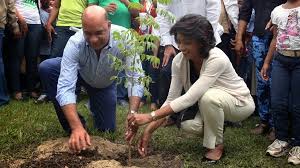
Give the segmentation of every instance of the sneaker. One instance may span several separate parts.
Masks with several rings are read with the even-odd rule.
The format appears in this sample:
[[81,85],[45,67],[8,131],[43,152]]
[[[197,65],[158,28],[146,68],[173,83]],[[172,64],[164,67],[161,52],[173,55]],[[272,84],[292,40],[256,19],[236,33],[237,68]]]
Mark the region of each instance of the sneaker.
[[279,157],[285,155],[288,151],[289,144],[287,142],[276,139],[272,144],[268,146],[266,153],[268,155],[275,157]]
[[41,94],[35,102],[37,104],[43,103],[48,101],[47,95],[45,94]]
[[121,106],[124,107],[129,105],[127,101],[122,99],[118,100],[117,99],[117,103]]
[[290,150],[288,159],[288,163],[291,163],[295,165],[299,165],[300,163],[300,146],[296,146],[294,147]]

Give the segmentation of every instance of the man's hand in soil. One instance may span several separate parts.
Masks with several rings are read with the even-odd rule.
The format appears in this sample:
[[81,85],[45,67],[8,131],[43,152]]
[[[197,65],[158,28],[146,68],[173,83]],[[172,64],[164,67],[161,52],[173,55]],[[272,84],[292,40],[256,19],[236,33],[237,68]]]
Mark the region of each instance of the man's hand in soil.
[[89,146],[91,145],[90,138],[90,137],[86,131],[83,127],[81,127],[73,129],[69,140],[69,147],[72,152],[78,153],[82,150],[84,150]]

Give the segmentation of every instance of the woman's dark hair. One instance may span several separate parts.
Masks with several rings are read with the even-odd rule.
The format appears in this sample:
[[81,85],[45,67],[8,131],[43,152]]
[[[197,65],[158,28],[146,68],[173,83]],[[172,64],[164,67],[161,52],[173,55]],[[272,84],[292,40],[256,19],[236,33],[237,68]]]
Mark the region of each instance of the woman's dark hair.
[[209,56],[209,51],[213,48],[215,47],[216,39],[215,41],[214,32],[212,26],[208,20],[204,17],[200,15],[194,14],[189,14],[184,16],[173,25],[170,31],[170,34],[175,36],[175,40],[177,40],[177,37],[178,33],[179,33],[186,37],[190,39],[195,40],[200,43],[201,47],[202,48],[199,48],[200,55],[206,58]]

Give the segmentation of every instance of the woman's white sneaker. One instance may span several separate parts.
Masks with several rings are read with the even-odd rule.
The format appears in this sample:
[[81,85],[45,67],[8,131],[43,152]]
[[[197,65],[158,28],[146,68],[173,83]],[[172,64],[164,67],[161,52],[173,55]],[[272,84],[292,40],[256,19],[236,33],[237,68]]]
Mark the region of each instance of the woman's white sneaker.
[[276,139],[272,144],[268,146],[266,153],[268,155],[275,157],[280,157],[286,154],[287,154],[288,150],[289,150],[289,146],[288,142],[283,141]]

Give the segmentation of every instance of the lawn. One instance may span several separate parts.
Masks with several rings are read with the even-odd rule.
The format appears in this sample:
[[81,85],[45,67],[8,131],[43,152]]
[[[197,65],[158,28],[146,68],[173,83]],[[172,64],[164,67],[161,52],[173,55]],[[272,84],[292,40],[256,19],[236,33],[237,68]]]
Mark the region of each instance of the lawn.
[[[265,155],[266,147],[271,143],[263,136],[258,136],[250,135],[249,131],[255,124],[258,120],[257,117],[252,117],[243,123],[243,128],[226,128],[225,135],[225,155],[221,161],[214,165],[207,165],[200,162],[204,152],[202,145],[202,138],[194,136],[188,136],[175,127],[163,128],[159,129],[153,136],[151,144],[155,150],[171,152],[178,154],[183,158],[185,167],[271,167],[276,167],[280,168],[287,167],[296,167],[287,164],[287,157],[279,158],[275,159]],[[42,142],[49,139],[55,139],[66,135],[59,124],[54,110],[51,103],[36,105],[33,101],[25,102],[21,102],[11,101],[9,105],[0,107],[0,160],[9,160],[27,158],[31,156],[37,146]],[[88,126],[91,135],[98,135],[116,143],[120,143],[125,144],[123,132],[124,132],[124,122],[127,111],[126,108],[118,107],[117,114],[117,131],[114,133],[100,133],[93,129],[92,119],[84,104],[87,100],[83,100],[79,105],[78,109],[87,119],[89,124]],[[148,111],[144,107],[141,111]]]

